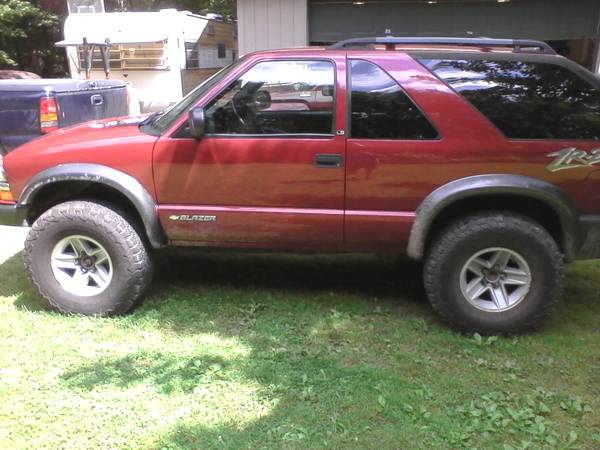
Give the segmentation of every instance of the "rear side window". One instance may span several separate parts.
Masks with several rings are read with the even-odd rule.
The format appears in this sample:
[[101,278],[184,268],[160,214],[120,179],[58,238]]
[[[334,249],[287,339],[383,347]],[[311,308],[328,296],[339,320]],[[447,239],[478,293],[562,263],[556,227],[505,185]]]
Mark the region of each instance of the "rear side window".
[[410,140],[433,139],[438,138],[438,133],[417,107],[401,88],[389,75],[376,65],[362,60],[353,60],[351,64],[351,137],[369,139],[399,139]]
[[595,140],[600,138],[600,90],[575,73],[564,67],[550,63],[511,61],[426,59],[420,61],[473,105],[504,133],[506,137],[514,139],[584,139]]

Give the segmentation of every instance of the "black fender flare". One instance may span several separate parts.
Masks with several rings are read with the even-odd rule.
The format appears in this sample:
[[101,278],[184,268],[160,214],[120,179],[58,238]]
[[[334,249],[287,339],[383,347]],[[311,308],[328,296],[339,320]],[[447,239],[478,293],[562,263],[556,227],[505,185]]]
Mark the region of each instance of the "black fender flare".
[[548,182],[527,176],[508,174],[489,174],[472,176],[452,181],[437,188],[426,197],[417,209],[414,222],[411,229],[407,252],[409,257],[419,260],[423,258],[428,235],[435,218],[445,209],[457,201],[478,196],[500,194],[527,197],[543,202],[553,210],[558,216],[562,231],[563,248],[567,260],[572,260],[576,255],[581,238],[578,221],[579,215],[576,208],[570,198],[562,189]]
[[166,246],[166,240],[158,216],[154,199],[146,189],[133,177],[125,173],[103,165],[74,163],[76,164],[63,164],[41,171],[28,181],[21,193],[18,202],[19,206],[25,207],[31,204],[42,187],[58,182],[69,181],[84,181],[101,184],[112,188],[120,192],[133,204],[142,220],[146,234],[152,247],[159,248]]

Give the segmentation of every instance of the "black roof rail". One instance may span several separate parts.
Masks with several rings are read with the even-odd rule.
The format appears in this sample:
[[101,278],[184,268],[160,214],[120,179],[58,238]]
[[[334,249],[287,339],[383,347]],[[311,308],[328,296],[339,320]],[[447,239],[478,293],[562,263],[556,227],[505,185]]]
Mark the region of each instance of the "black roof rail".
[[451,45],[485,47],[513,47],[514,52],[520,52],[550,54],[555,55],[556,51],[545,42],[535,40],[515,39],[467,38],[439,37],[367,37],[363,38],[355,38],[341,41],[331,45],[328,49],[335,50],[378,45],[385,45],[387,50],[394,50],[396,45]]

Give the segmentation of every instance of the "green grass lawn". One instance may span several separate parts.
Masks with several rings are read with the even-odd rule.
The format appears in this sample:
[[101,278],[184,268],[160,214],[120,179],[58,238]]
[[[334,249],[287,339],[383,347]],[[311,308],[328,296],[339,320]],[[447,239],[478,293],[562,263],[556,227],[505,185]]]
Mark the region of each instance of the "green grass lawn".
[[0,264],[0,449],[32,448],[239,449],[335,448],[342,449],[485,449],[600,448],[600,262],[577,263],[569,266],[566,298],[545,328],[531,335],[503,338],[458,335],[439,323],[425,300],[417,264],[373,256],[302,256],[217,253],[195,255],[170,253],[160,257],[155,282],[143,306],[127,317],[108,319],[65,316],[49,311],[27,283],[19,254]]

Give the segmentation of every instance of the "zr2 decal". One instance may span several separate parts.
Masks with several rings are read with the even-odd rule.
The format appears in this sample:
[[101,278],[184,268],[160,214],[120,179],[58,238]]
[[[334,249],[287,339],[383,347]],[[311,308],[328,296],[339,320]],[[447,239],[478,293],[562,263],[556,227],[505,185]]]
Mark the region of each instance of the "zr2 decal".
[[549,157],[556,157],[546,168],[551,172],[556,172],[562,170],[583,167],[590,167],[600,163],[600,148],[593,149],[589,152],[583,150],[579,150],[573,146],[568,148],[562,149],[547,155]]

